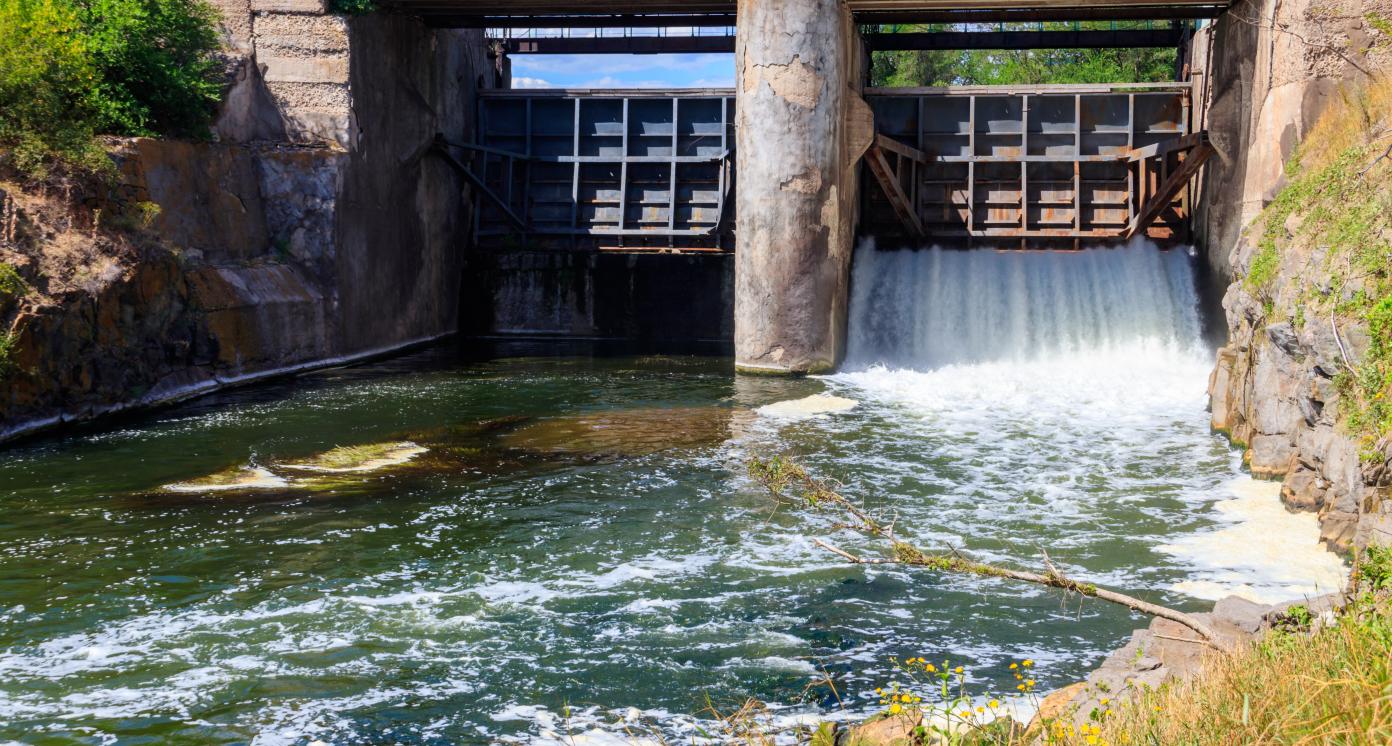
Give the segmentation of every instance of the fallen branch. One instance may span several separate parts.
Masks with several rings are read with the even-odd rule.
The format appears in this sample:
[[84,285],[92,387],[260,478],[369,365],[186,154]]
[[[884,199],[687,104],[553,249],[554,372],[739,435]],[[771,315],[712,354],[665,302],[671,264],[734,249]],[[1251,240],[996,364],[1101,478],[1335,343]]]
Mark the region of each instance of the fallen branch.
[[1072,592],[1117,604],[1141,613],[1175,622],[1197,633],[1205,644],[1223,651],[1231,650],[1231,646],[1208,625],[1192,615],[1121,593],[1069,578],[1045,556],[1046,571],[1042,573],[1021,570],[978,562],[964,557],[953,549],[951,553],[930,553],[897,538],[865,509],[831,489],[828,483],[811,477],[801,466],[779,457],[768,461],[756,459],[750,463],[750,474],[777,498],[783,498],[787,487],[796,486],[807,505],[817,508],[834,507],[854,518],[856,522],[838,525],[864,535],[885,540],[889,545],[889,557],[861,557],[820,539],[812,539],[815,545],[853,564],[868,565],[895,564],[928,568],[942,572],[1018,580]]

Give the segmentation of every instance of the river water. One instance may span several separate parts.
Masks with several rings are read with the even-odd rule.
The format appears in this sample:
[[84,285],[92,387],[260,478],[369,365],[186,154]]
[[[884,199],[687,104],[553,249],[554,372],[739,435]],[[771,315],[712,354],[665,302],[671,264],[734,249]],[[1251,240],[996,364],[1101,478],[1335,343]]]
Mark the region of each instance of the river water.
[[[984,559],[1036,563],[1042,550],[1078,577],[1192,610],[1233,589],[1261,599],[1296,597],[1338,584],[1341,568],[1328,554],[1272,551],[1262,541],[1314,544],[1313,518],[1282,514],[1272,490],[1243,478],[1234,452],[1208,430],[1205,391],[1212,353],[1202,345],[1189,256],[1138,246],[1106,252],[1027,254],[862,251],[857,259],[847,372],[812,380],[736,379],[729,359],[687,356],[605,357],[510,347],[483,361],[452,347],[223,394],[119,423],[14,447],[0,461],[0,740],[54,743],[370,743],[615,742],[646,732],[684,743],[708,729],[710,705],[726,711],[750,696],[773,704],[774,726],[812,717],[853,717],[877,710],[874,688],[892,679],[889,656],[921,655],[967,665],[975,692],[1009,691],[1008,661],[1035,658],[1041,689],[1074,681],[1144,621],[1119,608],[1000,581],[937,576],[923,571],[845,566],[810,542],[820,536],[869,554],[875,550],[837,532],[829,517],[775,504],[743,475],[750,455],[793,453],[875,509],[894,512],[899,531],[927,547],[956,546]],[[825,392],[858,402],[852,410],[817,414],[760,408]],[[340,446],[388,444],[347,459],[314,458]]]

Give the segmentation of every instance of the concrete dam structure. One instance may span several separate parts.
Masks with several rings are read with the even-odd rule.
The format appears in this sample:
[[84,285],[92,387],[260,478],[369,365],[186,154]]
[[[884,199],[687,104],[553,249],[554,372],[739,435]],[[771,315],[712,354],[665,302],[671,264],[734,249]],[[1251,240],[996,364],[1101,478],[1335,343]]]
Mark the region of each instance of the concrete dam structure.
[[[831,371],[844,356],[850,258],[857,235],[876,236],[882,245],[1053,248],[1126,240],[1136,235],[1180,241],[1189,237],[1190,182],[1212,150],[1195,120],[1194,77],[1174,84],[867,89],[867,45],[858,25],[892,12],[896,18],[1087,18],[1111,12],[1171,20],[1221,12],[1214,3],[1092,5],[890,3],[802,1],[746,3],[735,16],[735,90],[631,91],[608,90],[490,91],[481,96],[474,143],[443,135],[441,147],[476,188],[474,238],[477,251],[531,256],[529,268],[503,258],[499,275],[574,262],[575,254],[624,253],[708,254],[694,263],[718,277],[733,263],[733,335],[738,370],[749,373],[794,374]],[[461,4],[411,1],[397,6],[442,26],[601,26],[628,23],[700,26],[729,20],[730,6],[696,3],[636,9],[575,3]],[[613,47],[577,38],[565,50],[603,52]],[[1178,51],[1188,38],[1187,26],[1170,29]],[[894,48],[893,34],[878,34],[875,48]],[[1107,46],[1108,39],[1079,37],[1073,43]],[[539,47],[527,41],[513,44],[525,52]],[[712,325],[707,336],[723,336],[724,328]]]

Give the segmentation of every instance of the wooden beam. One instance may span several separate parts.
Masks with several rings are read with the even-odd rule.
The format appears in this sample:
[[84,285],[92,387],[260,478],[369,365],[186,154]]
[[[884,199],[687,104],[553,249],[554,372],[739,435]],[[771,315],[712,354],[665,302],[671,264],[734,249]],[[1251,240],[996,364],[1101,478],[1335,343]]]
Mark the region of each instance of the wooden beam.
[[921,238],[926,234],[914,208],[903,191],[878,142],[870,147],[865,156],[866,163],[881,186],[899,218],[912,235]]
[[1132,149],[1126,157],[1132,162],[1150,158],[1164,156],[1176,151],[1189,149],[1208,142],[1208,136],[1206,131],[1199,132],[1164,141],[1139,148]]
[[1123,234],[1123,238],[1129,238],[1146,229],[1164,210],[1173,200],[1175,196],[1188,182],[1202,164],[1215,151],[1210,144],[1204,142],[1191,150],[1180,165],[1168,175],[1141,209]]
[[916,148],[906,145],[890,137],[877,133],[875,137],[875,145],[882,150],[891,152],[911,159],[925,165],[930,163],[929,157],[924,153]]

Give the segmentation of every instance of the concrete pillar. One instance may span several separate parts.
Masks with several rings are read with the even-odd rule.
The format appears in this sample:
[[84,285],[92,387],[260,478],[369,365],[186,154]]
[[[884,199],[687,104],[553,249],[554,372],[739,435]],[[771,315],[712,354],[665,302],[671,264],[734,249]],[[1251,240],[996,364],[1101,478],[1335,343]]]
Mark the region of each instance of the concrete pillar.
[[735,346],[737,370],[746,373],[791,375],[829,371],[844,354],[848,283],[856,204],[855,164],[870,142],[869,111],[859,94],[863,68],[860,40],[844,0],[739,0],[737,24],[737,121]]

